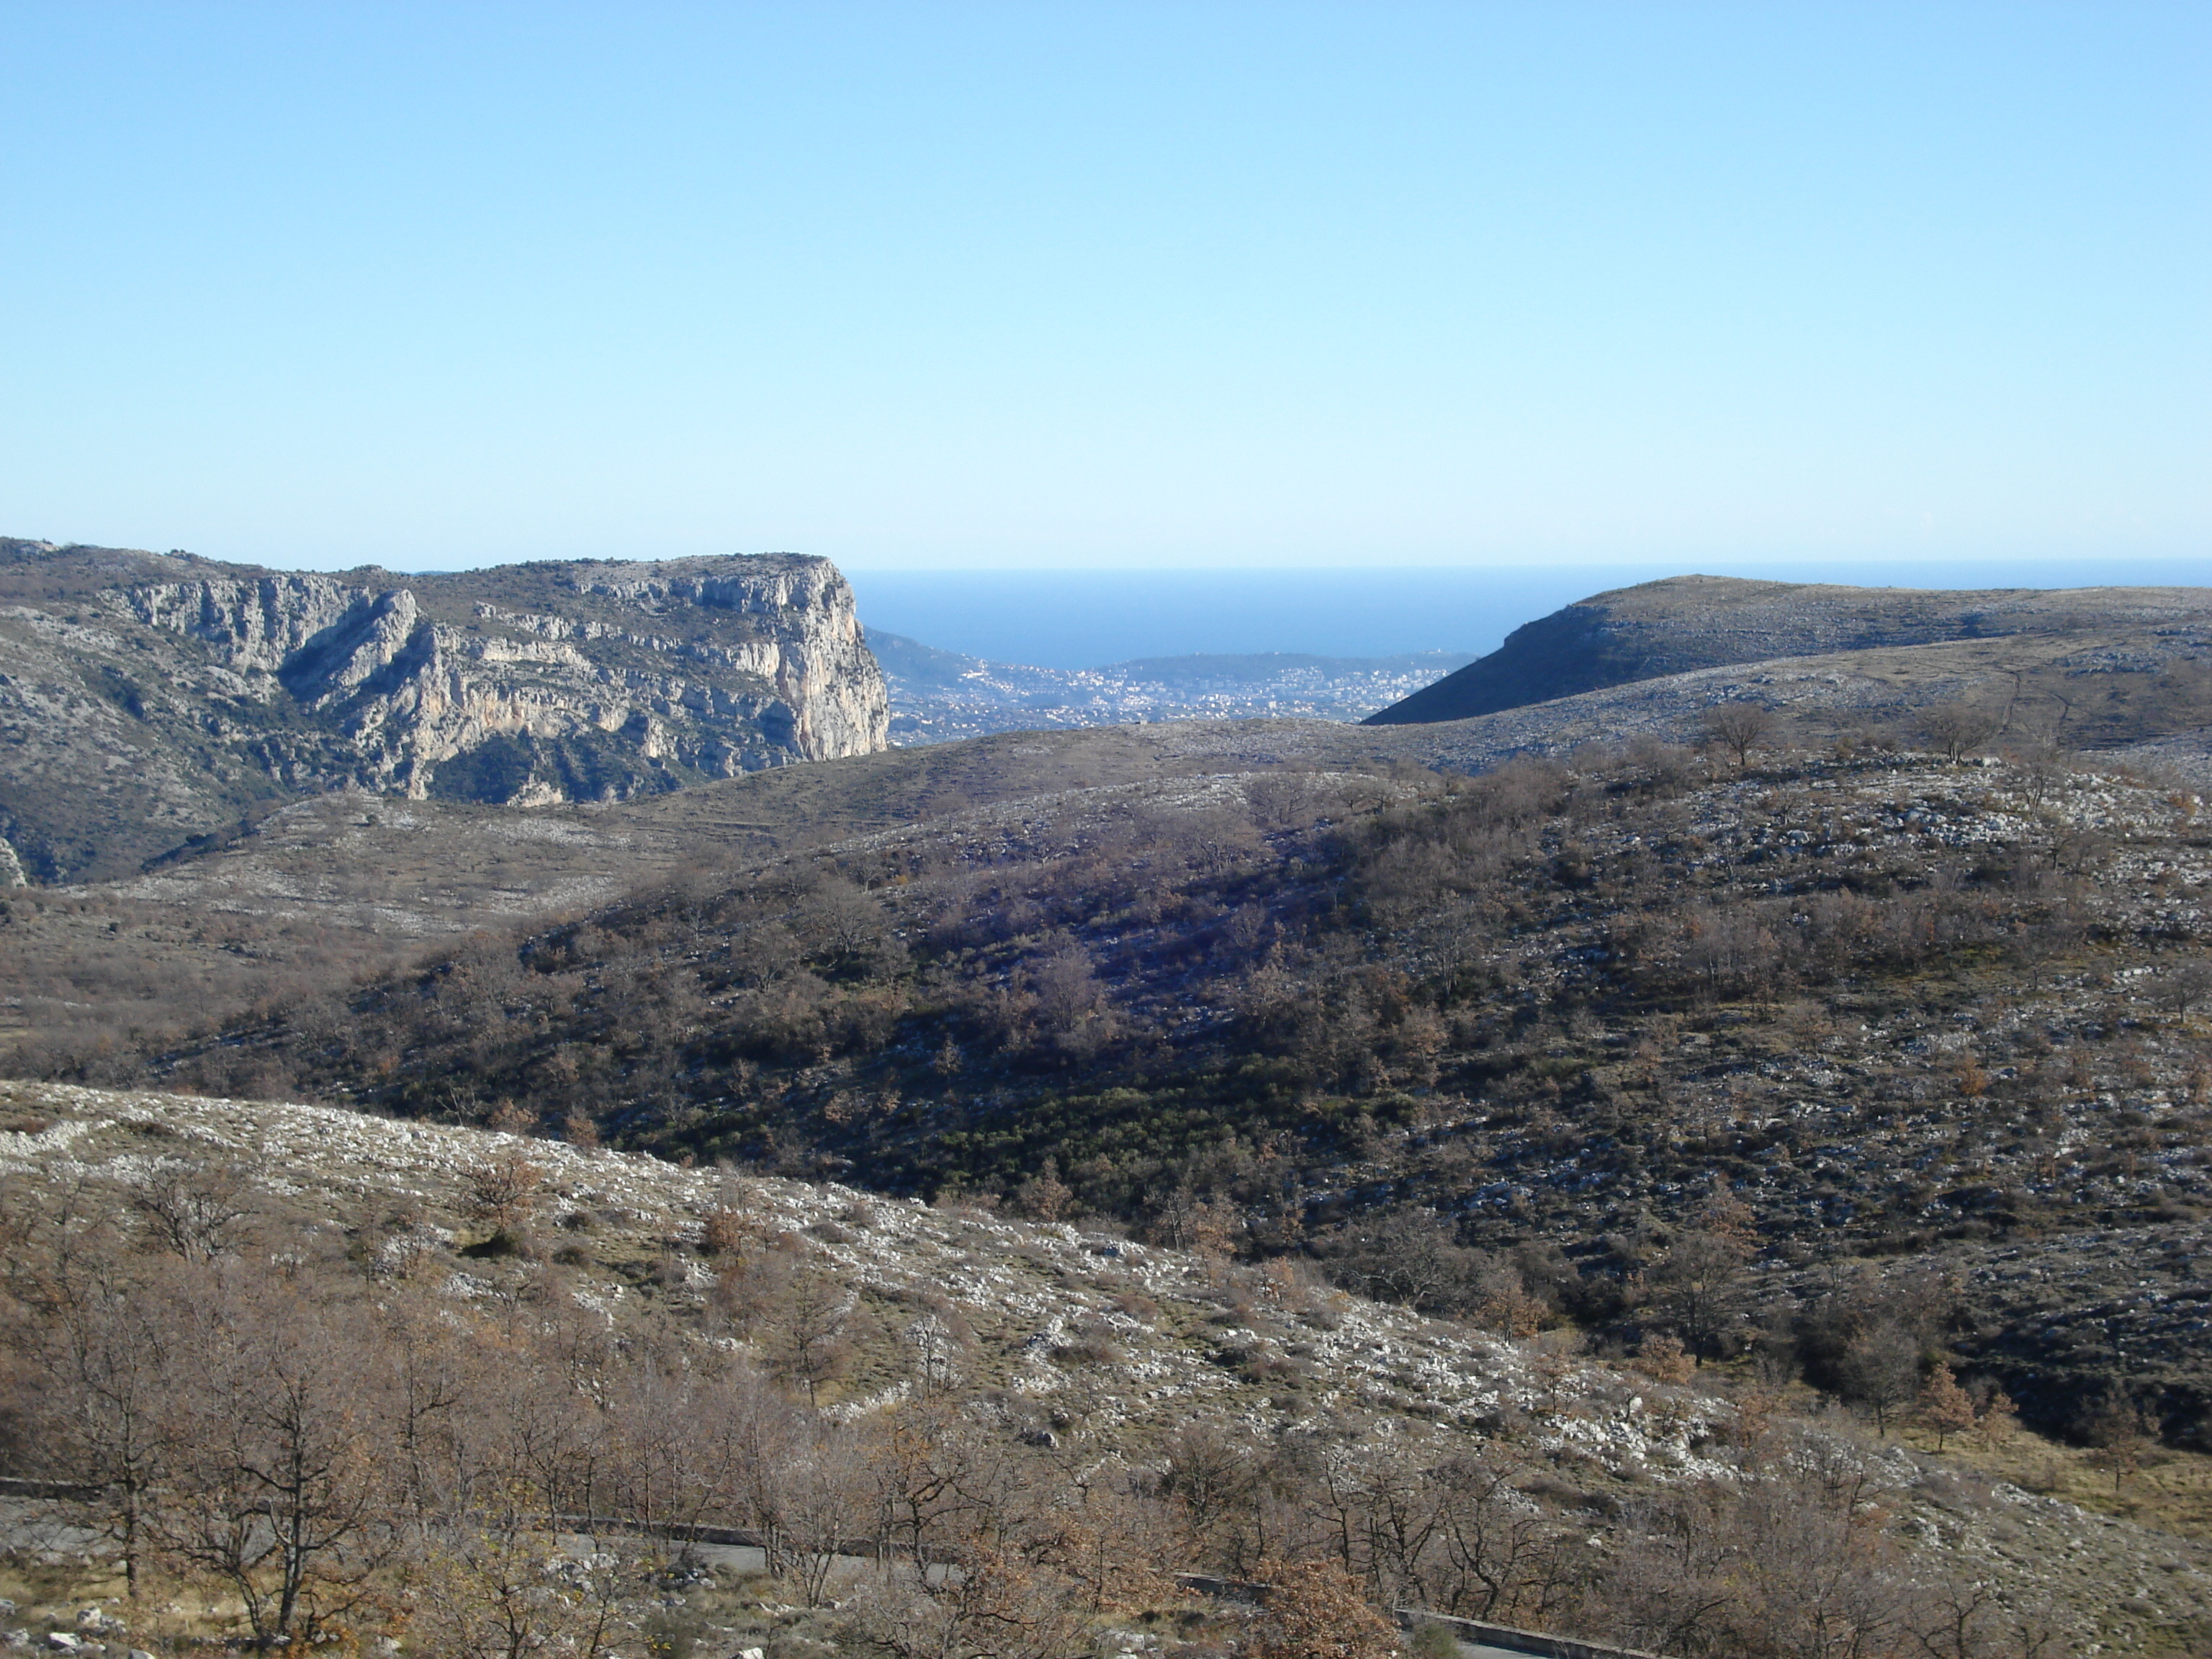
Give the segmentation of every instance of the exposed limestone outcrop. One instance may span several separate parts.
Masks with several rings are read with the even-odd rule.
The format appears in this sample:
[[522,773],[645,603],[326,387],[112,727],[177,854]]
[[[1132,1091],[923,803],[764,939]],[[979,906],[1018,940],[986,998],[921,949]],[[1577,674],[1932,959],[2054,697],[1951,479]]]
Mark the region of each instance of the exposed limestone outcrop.
[[[303,575],[160,584],[118,591],[117,599],[141,622],[189,635],[237,674],[270,679],[307,709],[338,712],[363,757],[357,781],[417,796],[428,793],[440,764],[498,737],[557,739],[591,734],[625,734],[641,757],[723,777],[789,762],[874,751],[885,743],[888,698],[855,619],[850,588],[828,562],[781,556],[759,571],[752,560],[720,561],[722,570],[648,565],[641,577],[571,576],[573,592],[657,618],[683,610],[728,618],[738,638],[669,636],[592,618],[520,611],[479,601],[468,624],[447,624],[426,617],[411,586],[374,590]],[[568,799],[570,793],[546,776],[522,793],[532,799]]]
[[349,784],[384,793],[520,805],[624,797],[793,763],[870,752],[885,747],[889,714],[885,685],[856,619],[851,587],[827,560],[793,556],[530,565],[442,575],[275,574],[191,558],[0,543],[0,824],[42,879],[112,870],[232,820],[255,799]]

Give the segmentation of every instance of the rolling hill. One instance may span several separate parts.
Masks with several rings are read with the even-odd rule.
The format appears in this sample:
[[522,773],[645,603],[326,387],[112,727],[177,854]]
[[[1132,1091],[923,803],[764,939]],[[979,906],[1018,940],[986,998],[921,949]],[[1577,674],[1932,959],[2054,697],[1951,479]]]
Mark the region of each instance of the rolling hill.
[[2138,672],[2203,655],[2212,628],[2212,591],[2193,588],[1990,589],[1946,592],[1773,582],[1693,575],[1671,578],[1599,594],[1516,629],[1500,648],[1368,718],[1371,725],[1395,725],[1460,720],[1617,687],[1715,669],[1804,658],[1841,665],[1861,653],[1989,642],[1990,648],[1967,653],[1936,651],[1921,659],[1938,678],[1958,665],[1971,680],[2002,676],[2014,663],[2060,660],[2091,672],[2124,659]]

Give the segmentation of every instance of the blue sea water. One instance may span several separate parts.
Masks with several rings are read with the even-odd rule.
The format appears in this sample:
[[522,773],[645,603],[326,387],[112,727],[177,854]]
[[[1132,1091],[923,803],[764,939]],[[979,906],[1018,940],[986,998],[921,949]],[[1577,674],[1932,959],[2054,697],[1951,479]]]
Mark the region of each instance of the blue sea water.
[[[1515,628],[1584,596],[1685,571],[1640,564],[1462,568],[1133,570],[848,570],[864,624],[946,649],[1007,662],[1066,669],[1099,666],[1134,658],[1201,653],[1296,652],[1364,658],[1428,650],[1487,653]],[[2212,557],[1998,561],[1705,562],[1698,574],[1917,587],[2052,587],[2123,584],[2212,586]]]

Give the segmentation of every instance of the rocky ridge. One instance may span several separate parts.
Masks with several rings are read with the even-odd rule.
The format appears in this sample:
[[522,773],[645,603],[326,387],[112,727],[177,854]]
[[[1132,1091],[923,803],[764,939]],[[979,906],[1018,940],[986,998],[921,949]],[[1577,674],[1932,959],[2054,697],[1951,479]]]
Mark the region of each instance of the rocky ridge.
[[1689,574],[1600,593],[1518,628],[1499,649],[1369,718],[1371,725],[1401,725],[1462,720],[1639,682],[1731,665],[1972,641],[2045,641],[2075,639],[2086,647],[2115,635],[2133,647],[2139,668],[2201,650],[2212,619],[2212,589],[2176,587],[1935,591],[1790,583]]
[[264,571],[195,557],[0,541],[0,832],[35,879],[117,874],[283,799],[348,785],[384,794],[526,805],[629,797],[781,765],[874,751],[886,741],[887,693],[854,614],[851,588],[829,562],[795,555],[530,566],[404,578],[372,568],[331,575]]

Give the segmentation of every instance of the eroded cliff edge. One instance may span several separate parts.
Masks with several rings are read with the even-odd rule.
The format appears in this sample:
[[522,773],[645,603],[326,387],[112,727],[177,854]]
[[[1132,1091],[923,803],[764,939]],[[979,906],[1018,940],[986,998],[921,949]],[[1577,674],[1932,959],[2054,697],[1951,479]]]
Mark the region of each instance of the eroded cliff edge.
[[372,568],[331,575],[261,570],[191,556],[0,541],[0,831],[34,878],[50,881],[116,873],[231,823],[261,803],[349,785],[391,794],[521,805],[630,797],[796,762],[871,752],[886,745],[889,712],[884,682],[858,623],[851,586],[828,560],[790,554],[642,562],[537,563],[448,574],[402,575]]

